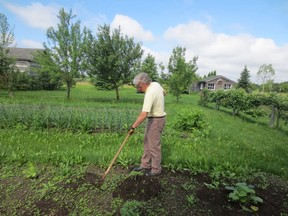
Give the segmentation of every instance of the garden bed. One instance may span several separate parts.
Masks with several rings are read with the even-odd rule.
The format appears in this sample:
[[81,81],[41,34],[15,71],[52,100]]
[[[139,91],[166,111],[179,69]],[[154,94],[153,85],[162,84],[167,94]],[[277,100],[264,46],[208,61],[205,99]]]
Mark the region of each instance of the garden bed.
[[209,215],[218,216],[222,215],[288,215],[288,182],[275,176],[265,177],[265,181],[255,178],[248,183],[255,185],[256,194],[263,199],[263,203],[255,205],[250,203],[244,203],[241,207],[239,203],[229,201],[228,196],[230,192],[221,184],[217,187],[211,187],[213,184],[213,179],[206,173],[192,174],[189,172],[175,172],[164,169],[161,175],[156,177],[148,177],[119,167],[113,168],[104,181],[100,181],[103,170],[93,165],[89,165],[85,170],[79,171],[82,168],[75,168],[74,175],[63,177],[58,173],[57,167],[42,167],[42,172],[37,177],[30,179],[23,175],[23,170],[16,168],[8,172],[6,167],[1,168],[2,175],[0,179],[0,199],[1,203],[0,210],[0,215],[57,215],[61,216],[70,215],[127,215],[132,212],[136,215]]

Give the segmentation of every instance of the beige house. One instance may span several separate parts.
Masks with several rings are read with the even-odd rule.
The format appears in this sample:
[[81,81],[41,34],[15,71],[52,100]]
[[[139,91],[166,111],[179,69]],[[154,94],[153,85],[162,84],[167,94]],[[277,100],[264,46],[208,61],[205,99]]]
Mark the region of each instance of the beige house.
[[222,89],[223,90],[227,90],[233,88],[236,83],[236,82],[225,77],[221,75],[216,75],[218,76],[212,76],[205,78],[197,83],[196,89],[199,91],[205,88],[206,88],[209,90],[218,90]]
[[33,61],[33,54],[37,51],[44,51],[44,49],[40,49],[24,48],[9,48],[9,52],[8,55],[16,59],[16,66],[19,70],[20,72],[29,71],[30,71],[31,67],[35,67],[39,66]]

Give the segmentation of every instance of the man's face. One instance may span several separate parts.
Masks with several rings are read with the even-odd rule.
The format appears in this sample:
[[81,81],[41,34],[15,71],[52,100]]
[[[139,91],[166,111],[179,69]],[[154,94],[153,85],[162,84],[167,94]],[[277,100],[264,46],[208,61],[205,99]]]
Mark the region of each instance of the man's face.
[[136,87],[138,91],[143,92],[144,92],[143,89],[143,83],[140,82]]

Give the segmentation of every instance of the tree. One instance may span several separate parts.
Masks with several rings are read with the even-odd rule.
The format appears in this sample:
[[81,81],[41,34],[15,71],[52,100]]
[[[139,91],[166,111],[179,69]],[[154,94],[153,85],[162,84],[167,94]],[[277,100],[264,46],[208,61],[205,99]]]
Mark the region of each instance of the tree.
[[189,86],[191,85],[193,76],[195,76],[195,74],[198,68],[196,64],[198,57],[194,57],[192,61],[186,62],[185,60],[185,56],[186,48],[179,47],[175,47],[177,48],[173,49],[171,57],[169,59],[168,69],[169,73],[168,84],[169,88],[173,95],[177,97],[177,102],[179,101],[179,97],[182,92],[186,91]]
[[13,79],[15,78],[17,70],[16,69],[15,64],[16,60],[9,56],[9,46],[13,44],[14,42],[14,28],[11,28],[8,22],[7,18],[4,14],[0,13],[0,88],[3,87],[1,88],[7,89],[10,96],[12,96],[13,84]]
[[267,64],[263,64],[259,69],[257,73],[257,77],[261,82],[262,86],[262,90],[264,93],[264,88],[265,84],[269,81],[267,80],[274,80],[272,79],[275,75],[275,70],[273,68],[272,64],[266,65]]
[[248,71],[246,64],[242,72],[241,73],[239,80],[238,78],[238,83],[237,88],[241,88],[245,90],[246,92],[247,93],[251,91],[251,87],[250,76],[249,69]]
[[98,29],[97,37],[93,39],[92,37],[90,40],[90,50],[87,57],[88,61],[90,64],[89,75],[96,76],[97,81],[101,83],[103,88],[110,89],[114,89],[116,93],[116,99],[120,100],[119,89],[120,86],[126,83],[131,83],[133,72],[141,60],[142,55],[143,51],[140,43],[135,43],[133,39],[122,35],[120,27],[112,31],[109,25],[105,25],[103,26],[99,26]]
[[214,76],[218,75],[217,74],[216,70],[212,71],[210,71],[207,76],[205,75],[204,74],[204,78]]
[[80,21],[72,22],[72,19],[76,17],[75,15],[72,15],[72,10],[67,14],[63,8],[61,8],[58,17],[60,22],[58,24],[56,30],[52,27],[48,28],[47,33],[48,44],[44,43],[45,54],[38,56],[38,62],[42,63],[41,66],[47,71],[51,71],[55,72],[60,73],[63,81],[66,85],[67,91],[67,97],[69,100],[70,96],[71,89],[76,83],[74,78],[79,77],[81,73],[85,70],[84,57],[85,57],[84,52],[83,43],[85,35],[80,28]]
[[165,68],[164,64],[162,62],[158,64],[158,65],[160,72],[159,78],[158,80],[160,84],[161,82],[161,85],[166,85],[167,83],[168,77],[168,73],[166,73],[164,72]]
[[52,58],[52,54],[49,54],[50,50],[48,49],[43,52],[44,51],[37,51],[35,55],[34,56],[34,61],[38,63],[41,67],[32,68],[33,72],[37,73],[37,80],[39,84],[39,88],[45,90],[53,90],[58,89],[63,85],[63,81],[61,78],[61,73],[59,68],[53,60]]
[[157,65],[155,61],[155,56],[154,58],[151,54],[147,54],[149,55],[144,59],[142,64],[141,67],[141,71],[147,73],[152,80],[152,81],[156,81],[158,80]]

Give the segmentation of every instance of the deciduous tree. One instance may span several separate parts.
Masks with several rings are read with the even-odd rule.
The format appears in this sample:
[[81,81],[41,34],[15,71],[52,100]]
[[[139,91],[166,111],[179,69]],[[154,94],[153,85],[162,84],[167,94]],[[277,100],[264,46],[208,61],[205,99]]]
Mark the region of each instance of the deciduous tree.
[[85,70],[84,65],[85,60],[84,55],[83,41],[85,36],[84,31],[81,31],[80,25],[80,21],[72,22],[72,19],[77,16],[73,15],[71,9],[68,14],[63,8],[61,8],[58,15],[59,21],[57,28],[51,27],[47,29],[47,34],[48,44],[44,43],[45,53],[42,57],[47,59],[42,61],[47,63],[44,67],[53,71],[57,71],[60,73],[63,80],[66,85],[67,91],[67,98],[70,98],[70,93],[71,89],[76,83],[74,78],[80,77],[80,73],[81,73]]
[[262,85],[262,90],[264,93],[264,87],[266,83],[270,80],[274,80],[272,79],[275,75],[275,71],[272,65],[273,64],[268,64],[270,65],[263,64],[259,69],[257,73],[257,77],[260,81]]
[[2,88],[7,89],[10,96],[12,96],[13,84],[13,79],[15,78],[16,74],[15,59],[14,59],[10,56],[9,55],[9,46],[13,44],[14,42],[14,27],[11,28],[6,16],[2,13],[0,13],[0,88]]
[[171,92],[177,99],[177,103],[181,94],[188,89],[192,82],[193,76],[195,76],[195,74],[198,68],[196,63],[198,59],[198,57],[194,57],[192,61],[186,62],[185,57],[186,48],[179,47],[175,47],[177,48],[173,49],[171,57],[169,59],[168,69],[169,73],[168,78],[168,85]]
[[90,49],[89,53],[87,57],[90,67],[89,73],[91,76],[95,76],[98,82],[102,83],[102,87],[109,89],[114,89],[116,93],[116,99],[120,100],[119,89],[120,86],[126,83],[130,83],[132,78],[133,72],[141,60],[143,52],[142,48],[140,43],[135,43],[133,38],[129,38],[126,34],[126,36],[122,35],[120,27],[116,29],[111,30],[109,25],[99,26],[98,31],[96,38],[90,38]]
[[147,73],[149,76],[153,81],[157,81],[159,76],[158,77],[157,69],[157,65],[155,61],[155,57],[150,54],[148,54],[146,58],[143,61],[141,67],[141,71]]

